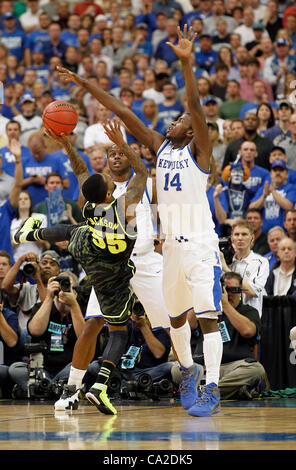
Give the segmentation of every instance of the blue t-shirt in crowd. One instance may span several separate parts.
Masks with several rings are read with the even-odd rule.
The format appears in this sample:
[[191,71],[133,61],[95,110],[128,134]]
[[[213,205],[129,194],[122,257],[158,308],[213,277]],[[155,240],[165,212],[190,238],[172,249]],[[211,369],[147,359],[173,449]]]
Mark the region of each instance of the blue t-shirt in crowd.
[[254,166],[250,171],[250,175],[248,179],[244,183],[245,186],[251,191],[252,195],[253,197],[262,185],[264,186],[266,180],[269,180],[270,176],[269,171],[259,166],[255,165]]
[[[76,193],[79,186],[78,181],[75,175],[70,161],[67,155],[61,150],[48,154],[56,158],[57,158],[61,161],[63,165],[69,181],[69,189],[63,189],[62,193],[63,197],[73,200],[78,200],[73,198]],[[88,168],[90,175],[94,173],[92,168],[90,162],[88,155],[78,150],[77,152],[81,155],[85,162]]]
[[[15,156],[12,154],[7,146],[0,148],[0,154],[2,157],[2,170],[4,171],[11,176],[14,177],[15,169]],[[29,158],[31,154],[29,147],[23,146],[21,146],[21,156],[23,167],[28,157]]]
[[[277,202],[274,199],[273,195],[269,194],[266,198],[264,203],[262,215],[263,217],[263,224],[262,231],[266,233],[274,226],[284,226],[285,210],[281,208]],[[289,184],[285,183],[287,184],[275,189],[282,197],[284,197],[294,204],[296,203],[296,189],[294,185]],[[251,202],[255,201],[260,198],[264,189],[263,185],[257,192]]]
[[10,226],[12,221],[16,216],[16,212],[10,202],[8,198],[0,207],[0,225],[1,229],[0,246],[0,250],[4,250],[9,253],[11,258],[13,264],[14,260],[10,236]]
[[79,42],[77,36],[77,34],[70,32],[72,31],[66,30],[61,33],[60,38],[67,46],[79,47]]
[[27,34],[25,46],[25,48],[29,49],[32,51],[36,45],[37,46],[40,47],[45,46],[49,47],[51,43],[49,33],[38,30],[34,30]]
[[176,120],[179,116],[181,114],[185,111],[181,103],[177,101],[176,103],[170,106],[166,106],[162,103],[161,102],[158,106],[158,119],[160,119],[164,124],[165,129],[167,130],[171,123]]
[[200,51],[195,53],[195,61],[197,65],[208,72],[209,72],[214,63],[216,62],[218,57],[218,53],[216,51],[212,50],[211,50],[207,53],[206,53],[201,50]]
[[[155,59],[161,59],[166,61],[169,67],[175,62],[179,60],[177,56],[170,46],[169,46],[165,43],[169,41],[168,37],[160,41],[157,47],[156,51],[154,55]],[[178,41],[178,39],[176,39],[176,40],[173,44],[177,45]]]
[[25,46],[26,40],[26,35],[24,31],[15,29],[17,30],[12,32],[8,32],[4,30],[2,30],[1,35],[1,44],[4,44],[8,49],[10,54],[16,56],[19,62],[22,61],[24,53]]
[[[62,161],[56,157],[54,157],[50,154],[46,154],[42,161],[37,161],[31,154],[26,161],[24,165],[24,179],[34,175],[40,175],[46,177],[49,173],[56,172],[60,174],[63,179],[68,176]],[[26,189],[30,194],[32,198],[33,202],[33,206],[40,202],[44,201],[48,194],[48,193],[44,187],[36,184],[30,184]]]

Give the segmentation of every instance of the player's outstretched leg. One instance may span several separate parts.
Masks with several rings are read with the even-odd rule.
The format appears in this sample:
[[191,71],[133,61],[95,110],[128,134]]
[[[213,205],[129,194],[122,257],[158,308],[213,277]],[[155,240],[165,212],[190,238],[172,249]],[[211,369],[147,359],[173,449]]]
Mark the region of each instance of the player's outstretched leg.
[[33,235],[35,230],[39,229],[40,225],[42,224],[42,220],[38,218],[34,217],[29,217],[22,225],[17,232],[13,235],[14,242],[18,244],[21,243],[33,241],[37,241],[36,240]]

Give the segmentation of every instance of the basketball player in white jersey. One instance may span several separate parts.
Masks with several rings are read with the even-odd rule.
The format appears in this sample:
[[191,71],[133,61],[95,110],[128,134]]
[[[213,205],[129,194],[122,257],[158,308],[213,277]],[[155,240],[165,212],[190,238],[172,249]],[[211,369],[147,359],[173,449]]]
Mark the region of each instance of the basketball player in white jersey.
[[[210,416],[220,410],[220,398],[218,386],[222,349],[222,340],[217,323],[217,317],[221,310],[221,293],[220,278],[222,273],[218,245],[218,238],[215,232],[206,193],[207,180],[212,156],[212,149],[208,134],[207,126],[190,60],[196,34],[191,38],[192,28],[185,25],[183,33],[178,29],[178,44],[166,43],[172,48],[182,64],[182,70],[185,81],[189,113],[184,114],[168,128],[166,137],[146,127],[131,110],[118,100],[75,74],[58,66],[58,70],[65,80],[72,81],[88,90],[96,99],[121,119],[136,139],[149,148],[157,155],[156,176],[160,219],[165,237],[163,248],[163,291],[166,304],[170,314],[170,329],[171,339],[179,361],[182,374],[181,397],[182,406],[192,416]],[[191,332],[187,319],[187,312],[193,307],[199,321],[204,337],[203,349],[206,372],[206,384],[201,394],[197,394],[197,370],[193,362],[190,344]]]
[[[156,203],[156,191],[151,178],[148,178],[144,194],[136,209],[137,238],[131,258],[136,268],[136,273],[130,283],[133,290],[142,304],[151,324],[151,329],[160,327],[170,330],[169,314],[164,301],[162,289],[162,279],[163,263],[162,256],[154,251],[154,231],[152,217],[151,205]],[[55,411],[64,411],[70,409],[77,409],[79,401],[79,390],[82,385],[82,381],[95,350],[97,337],[105,322],[94,289],[92,288],[85,317],[86,322],[82,333],[78,339],[75,346],[69,378],[61,397],[55,404]],[[113,195],[116,199],[125,192],[130,179],[135,175],[126,155],[114,144],[108,151],[108,165],[109,173],[116,186]]]

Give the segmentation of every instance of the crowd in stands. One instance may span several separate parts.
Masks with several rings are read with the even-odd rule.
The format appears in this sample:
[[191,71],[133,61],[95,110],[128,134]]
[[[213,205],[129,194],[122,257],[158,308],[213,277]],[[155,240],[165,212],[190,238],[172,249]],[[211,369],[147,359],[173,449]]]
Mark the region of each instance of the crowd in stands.
[[[192,56],[192,67],[195,75],[213,149],[213,158],[209,177],[207,194],[218,237],[230,237],[239,219],[247,221],[254,237],[251,248],[253,255],[266,262],[267,270],[262,290],[265,295],[296,295],[296,43],[296,0],[102,0],[81,2],[72,0],[1,0],[0,5],[0,75],[2,99],[0,106],[0,285],[6,321],[13,339],[8,339],[0,317],[0,335],[7,348],[12,350],[0,367],[0,385],[4,394],[9,366],[24,360],[24,352],[15,346],[31,340],[26,326],[36,312],[36,306],[44,301],[47,282],[50,277],[64,271],[73,274],[72,285],[80,288],[78,296],[82,323],[89,292],[84,272],[67,251],[67,241],[53,245],[43,241],[15,245],[11,237],[29,215],[36,214],[42,219],[43,227],[64,223],[78,224],[83,220],[78,201],[78,183],[66,153],[44,133],[41,116],[46,106],[54,100],[64,100],[73,104],[79,116],[78,124],[69,138],[85,161],[91,174],[103,172],[107,165],[107,152],[112,143],[104,132],[104,124],[114,115],[87,92],[73,83],[65,83],[57,73],[56,66],[61,65],[87,79],[122,101],[149,127],[165,135],[170,123],[187,110],[185,86],[179,61],[167,42],[177,43],[179,26],[189,25],[198,33]],[[151,177],[155,178],[155,155],[133,137],[133,131],[122,126],[123,138],[142,156]],[[22,162],[23,178],[16,191],[15,168],[18,159]],[[32,276],[24,275],[23,268],[26,263],[35,263],[38,268]],[[45,253],[54,261],[50,268],[37,262]],[[57,374],[67,363],[60,363],[54,370]],[[79,327],[70,341],[73,349]],[[164,357],[168,361],[168,347],[166,343]],[[73,295],[72,304],[77,305]]]

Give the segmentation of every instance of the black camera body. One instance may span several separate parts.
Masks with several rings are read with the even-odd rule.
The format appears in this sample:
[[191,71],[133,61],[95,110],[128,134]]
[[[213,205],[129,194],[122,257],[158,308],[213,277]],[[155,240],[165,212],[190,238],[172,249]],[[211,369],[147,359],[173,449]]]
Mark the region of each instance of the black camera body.
[[230,237],[223,237],[219,239],[219,249],[223,254],[227,265],[231,264],[235,252],[234,251],[231,241]]
[[242,292],[242,287],[240,286],[227,286],[224,280],[221,281],[222,288],[225,287],[226,291],[234,294],[241,294]]
[[[61,290],[64,292],[70,292],[71,290],[71,282],[69,278],[70,277],[60,275],[54,278],[54,280],[58,282],[60,286],[60,290]],[[57,290],[56,295],[58,295],[58,291]]]
[[36,267],[31,263],[26,263],[23,267],[23,274],[27,277],[29,277],[35,275],[36,271]]
[[44,352],[48,349],[47,345],[45,341],[41,341],[40,343],[27,343],[24,345],[25,353],[29,354],[30,358],[29,373],[29,378],[27,386],[27,397],[33,399],[48,399],[59,398],[63,391],[64,381],[59,381],[55,383],[51,383],[49,379],[46,376],[44,369]]
[[134,399],[141,399],[146,398],[150,391],[151,392],[153,387],[153,383],[152,379],[150,375],[146,373],[141,373],[136,379],[132,379],[128,381],[126,387],[122,392],[126,394],[127,398]]

